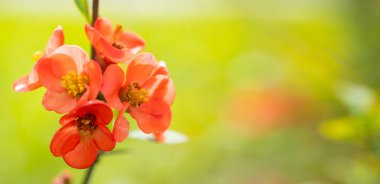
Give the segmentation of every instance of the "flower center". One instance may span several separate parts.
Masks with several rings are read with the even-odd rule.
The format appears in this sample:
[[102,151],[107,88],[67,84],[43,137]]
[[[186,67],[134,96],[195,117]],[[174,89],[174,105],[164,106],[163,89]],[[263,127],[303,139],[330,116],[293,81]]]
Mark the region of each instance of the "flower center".
[[72,71],[71,71],[66,74],[66,75],[62,77],[61,84],[67,91],[68,94],[76,98],[80,98],[82,95],[86,90],[85,85],[88,84],[88,78],[87,76],[79,75],[76,73]]
[[93,131],[94,130],[95,130],[97,126],[95,124],[96,117],[92,114],[87,114],[83,117],[79,117],[76,119],[77,123],[78,130],[80,131],[81,135],[85,135],[84,136],[88,135],[92,135]]
[[120,90],[119,95],[121,100],[125,102],[127,102],[134,107],[138,107],[139,106],[145,102],[148,101],[148,91],[140,87],[138,83],[134,82],[130,84],[125,88]]

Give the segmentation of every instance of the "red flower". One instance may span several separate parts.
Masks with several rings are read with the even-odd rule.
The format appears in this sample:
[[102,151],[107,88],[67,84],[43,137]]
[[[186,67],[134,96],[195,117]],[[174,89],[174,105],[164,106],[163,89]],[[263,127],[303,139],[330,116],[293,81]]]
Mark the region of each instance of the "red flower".
[[100,87],[102,78],[101,74],[101,70],[99,66],[96,62],[90,60],[85,52],[79,46],[73,46],[65,45],[58,48],[51,54],[44,57],[39,61],[38,68],[38,76],[43,86],[47,88],[47,91],[44,96],[42,103],[47,110],[53,110],[59,113],[65,113],[70,111],[91,99],[95,99],[97,97]]
[[168,71],[163,63],[157,63],[153,55],[148,53],[143,53],[137,55],[131,62],[127,69],[126,76],[120,67],[114,64],[109,66],[104,73],[104,81],[101,90],[105,98],[109,105],[120,111],[114,125],[113,133],[116,141],[120,142],[124,140],[128,134],[129,124],[123,114],[127,109],[131,115],[137,122],[141,130],[145,133],[162,133],[169,127],[171,119],[171,106],[175,96],[175,92],[173,82],[168,76]]
[[109,124],[113,117],[113,113],[109,106],[101,101],[95,100],[93,101],[89,101],[75,111],[65,115],[61,118],[60,122],[63,126],[55,134],[51,142],[50,148],[53,155],[57,157],[62,157],[67,164],[74,168],[82,169],[91,166],[97,158],[98,152],[99,150],[106,151],[111,151],[115,146],[115,141],[113,135],[106,126]]
[[[18,92],[25,92],[33,90],[40,87],[41,85],[38,75],[37,70],[38,60],[42,57],[40,52],[36,53],[38,54],[35,58],[37,62],[30,73],[24,76],[15,82],[13,86],[14,90]],[[42,55],[46,55],[50,54],[57,48],[63,45],[64,43],[64,38],[63,31],[61,26],[58,26],[54,31],[50,38],[49,42],[48,43],[44,54],[42,54]]]
[[93,28],[86,24],[85,28],[87,36],[89,40],[97,51],[97,55],[101,57],[105,62],[106,64],[122,62],[127,62],[131,60],[133,56],[144,48],[144,41],[140,37],[135,34],[131,32],[123,31],[121,25],[116,25],[116,28],[114,29],[111,22],[107,19],[100,17],[95,21]]

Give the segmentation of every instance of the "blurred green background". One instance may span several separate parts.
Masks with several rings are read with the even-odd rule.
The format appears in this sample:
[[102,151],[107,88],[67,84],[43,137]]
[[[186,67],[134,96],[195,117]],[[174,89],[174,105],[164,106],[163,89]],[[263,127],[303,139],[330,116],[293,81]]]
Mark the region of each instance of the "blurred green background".
[[[173,109],[172,129],[186,134],[190,140],[187,144],[163,145],[152,142],[129,139],[117,145],[117,149],[126,149],[127,153],[103,156],[96,168],[91,183],[163,183],[199,183],[288,184],[296,183],[311,184],[327,183],[362,184],[380,183],[380,104],[378,99],[380,88],[380,0],[302,0],[207,0],[100,0],[100,14],[141,35],[147,42],[146,51],[154,53],[157,59],[166,61],[176,87],[177,95]],[[85,170],[70,169],[61,158],[56,158],[50,153],[49,146],[52,137],[59,127],[58,121],[60,116],[43,108],[40,102],[45,91],[41,89],[28,93],[15,93],[12,89],[13,82],[30,71],[34,63],[31,56],[35,51],[44,49],[50,35],[57,25],[62,25],[65,33],[65,43],[79,45],[89,51],[89,45],[84,32],[85,21],[71,0],[1,0],[0,5],[0,69],[0,99],[2,103],[0,114],[0,183],[50,183],[56,175],[67,169],[73,174],[74,184],[82,181]],[[130,119],[133,129],[137,128],[134,121]]]

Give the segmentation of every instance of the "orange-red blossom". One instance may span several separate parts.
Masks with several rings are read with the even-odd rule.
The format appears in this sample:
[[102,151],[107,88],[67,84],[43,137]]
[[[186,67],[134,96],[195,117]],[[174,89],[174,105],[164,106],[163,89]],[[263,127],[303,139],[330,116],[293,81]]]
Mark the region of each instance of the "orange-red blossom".
[[50,148],[53,155],[57,157],[62,157],[66,163],[72,167],[80,169],[86,168],[92,165],[96,160],[99,150],[106,151],[111,151],[115,146],[115,141],[110,130],[106,127],[111,121],[113,117],[113,113],[110,107],[102,101],[95,100],[93,101],[89,101],[75,111],[69,113],[61,118],[60,123],[63,125],[55,134],[51,142]]
[[69,45],[65,45],[58,48],[51,54],[42,58],[39,62],[38,67],[38,75],[41,83],[47,90],[43,98],[42,105],[48,110],[52,110],[58,113],[66,113],[73,110],[89,100],[96,99],[99,91],[102,79],[101,70],[98,64],[94,61],[90,60],[85,51],[77,46]]
[[99,59],[103,60],[106,64],[119,63],[127,63],[139,52],[144,48],[145,44],[143,40],[139,36],[132,32],[123,31],[122,26],[118,24],[114,29],[110,20],[100,17],[94,22],[94,27],[90,27],[87,23],[85,29],[87,37],[95,49],[97,54],[100,58]]
[[[111,22],[104,18],[97,18],[93,28],[86,24],[85,29],[88,38],[97,53],[97,61],[91,60],[83,49],[74,45],[64,45],[62,28],[58,26],[51,36],[46,49],[37,59],[38,61],[31,72],[14,83],[13,89],[18,92],[30,91],[42,86],[47,89],[41,104],[48,110],[61,114],[65,114],[60,121],[61,127],[54,136],[51,142],[50,149],[54,156],[63,157],[66,163],[72,167],[81,169],[91,166],[95,161],[99,151],[111,151],[115,146],[115,141],[122,142],[129,134],[129,123],[124,116],[124,112],[128,112],[137,122],[141,130],[145,133],[152,133],[158,142],[164,141],[164,132],[168,129],[171,119],[171,109],[175,96],[174,86],[164,62],[157,62],[154,56],[149,53],[139,53],[144,47],[144,41],[134,33],[123,31],[120,25],[113,28]],[[112,120],[113,113],[109,105],[119,111],[112,132],[106,127]],[[127,65],[126,74],[116,63],[122,63]],[[97,99],[103,93],[106,103]],[[103,64],[104,74],[98,62]]]
[[148,53],[140,53],[130,62],[125,75],[121,68],[114,64],[109,66],[104,73],[103,79],[104,79],[101,90],[108,104],[119,111],[119,113],[116,119],[113,131],[116,141],[121,142],[128,136],[129,123],[123,114],[126,111],[130,113],[132,117],[136,120],[140,129],[145,133],[150,133],[159,134],[164,132],[169,127],[171,119],[171,108],[175,95],[174,85],[171,79],[169,78],[167,69],[163,63],[157,63],[153,55]]

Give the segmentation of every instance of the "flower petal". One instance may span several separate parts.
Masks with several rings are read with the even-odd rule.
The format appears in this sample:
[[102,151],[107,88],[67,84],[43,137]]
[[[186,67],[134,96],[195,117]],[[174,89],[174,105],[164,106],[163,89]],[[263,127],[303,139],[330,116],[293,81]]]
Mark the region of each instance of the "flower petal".
[[96,121],[100,124],[106,125],[110,123],[113,117],[113,113],[110,107],[105,103],[99,100],[93,100],[86,102],[84,105],[77,109],[76,115],[79,117],[83,117],[87,114],[93,114],[95,117],[96,115]]
[[86,90],[84,94],[83,93],[79,99],[78,99],[76,104],[76,108],[80,108],[81,107],[86,103],[89,101],[89,97],[90,91],[88,86],[86,86]]
[[169,76],[169,72],[166,66],[166,63],[163,61],[159,61],[161,62],[158,62],[156,70],[154,74],[155,75],[164,75]]
[[19,92],[26,92],[31,91],[38,88],[42,86],[42,85],[39,81],[35,81],[33,82],[30,80],[31,76],[32,75],[26,75],[16,81],[13,85],[13,87],[14,91]]
[[64,89],[61,84],[61,78],[65,75],[70,71],[76,72],[77,68],[75,64],[73,59],[67,55],[63,54],[53,54],[48,57],[44,57],[39,61],[37,69],[40,82],[48,89],[59,91]]
[[139,52],[143,49],[145,44],[142,38],[140,37],[136,34],[132,32],[122,32],[119,37],[118,42],[128,49],[128,51],[134,54],[138,53]]
[[64,155],[63,156],[64,161],[70,166],[74,168],[81,169],[87,168],[91,166],[95,161],[97,157],[98,153],[98,149],[93,141],[89,136],[86,136],[81,139],[79,144],[71,151]]
[[114,62],[123,62],[123,58],[127,57],[124,55],[129,53],[127,53],[121,49],[116,48],[113,46],[102,37],[100,37],[98,41],[98,46],[99,50],[103,56],[109,59]]
[[39,80],[37,70],[37,64],[35,64],[32,70],[29,75],[26,75],[16,81],[13,85],[14,90],[17,92],[25,92],[33,90],[43,85],[39,82]]
[[84,64],[90,61],[90,60],[87,54],[81,47],[74,45],[63,45],[55,50],[54,53],[54,54],[58,54],[60,53],[69,56],[76,65],[77,70],[74,71],[76,71],[80,72],[79,73],[84,70]]
[[77,72],[77,68],[78,68],[75,63],[75,58],[68,56],[70,55],[60,53],[56,53],[51,55],[51,69],[55,75],[61,77],[65,75],[70,71]]
[[53,155],[57,157],[61,156],[66,153],[74,149],[77,144],[78,144],[80,140],[80,136],[77,130],[76,123],[75,121],[70,121],[72,122],[67,123],[56,132],[52,140],[50,145],[50,149]]
[[65,124],[72,122],[70,121],[76,120],[77,117],[76,116],[74,113],[70,113],[65,115],[60,118],[59,123],[62,125],[67,125]]
[[115,123],[113,129],[113,136],[114,136],[116,141],[118,142],[122,142],[123,141],[128,137],[129,131],[129,124],[128,120],[124,117],[124,113],[128,106],[126,103],[123,108],[118,113],[118,115],[115,121]]
[[152,54],[148,53],[142,53],[137,55],[134,59],[129,65],[127,69],[126,78],[126,83],[130,83],[135,82],[139,83],[141,85],[139,86],[144,85],[145,82],[150,79],[153,74],[156,67],[156,60]]
[[66,91],[61,91],[57,92],[57,91],[48,90],[45,94],[43,98],[42,103],[45,108],[50,111],[54,111],[60,114],[68,112],[74,109],[76,105],[76,99],[69,95],[68,95]]
[[123,106],[119,96],[119,91],[122,86],[124,82],[124,76],[125,76],[123,71],[120,67],[115,64],[113,64],[108,66],[103,75],[103,83],[101,88],[101,92],[102,92],[108,104],[112,107],[118,110],[120,110]]
[[56,91],[63,90],[65,89],[61,86],[61,76],[57,76],[53,71],[52,66],[52,58],[48,57],[44,57],[40,59],[40,60],[37,68],[39,80],[43,86],[47,88],[47,89],[58,90]]
[[138,110],[134,108],[130,108],[130,113],[132,117],[136,120],[140,129],[145,133],[161,133],[168,129],[171,119],[171,110],[162,115],[155,115],[143,112]]
[[94,61],[91,61],[85,64],[85,71],[88,75],[89,81],[89,89],[90,93],[88,98],[91,99],[96,99],[100,89],[102,80],[102,71],[99,65]]
[[114,149],[116,143],[114,138],[112,134],[109,129],[105,126],[101,124],[97,126],[93,133],[93,140],[98,148],[103,151],[110,151]]
[[53,53],[55,49],[56,49],[64,44],[64,36],[63,31],[61,26],[58,26],[54,31],[50,38],[50,39],[46,47],[45,54],[49,54]]
[[91,43],[95,48],[100,57],[104,57],[116,59],[121,59],[124,57],[124,53],[123,51],[112,46],[103,36],[99,31],[91,27],[87,24],[86,23],[85,29],[87,37]]
[[155,80],[156,79],[152,85],[152,82],[148,82],[148,85],[143,87],[143,88],[150,89],[149,100],[141,105],[138,109],[145,112],[156,115],[160,115],[167,112],[172,104],[174,100],[175,96],[174,86],[172,80],[166,76],[160,75],[155,76]]
[[16,81],[15,82],[13,85],[13,87],[14,91],[19,92],[26,92],[30,91],[29,86],[28,88],[29,80],[29,75],[27,75],[22,77]]
[[94,28],[109,42],[111,42],[112,36],[114,32],[114,30],[111,21],[110,21],[107,19],[102,17],[98,17],[94,24]]
[[[163,96],[164,101],[168,103],[170,105],[171,105],[175,102],[174,101],[176,94],[174,84],[172,80],[170,78],[166,87],[167,89],[165,93],[164,94],[164,98]],[[156,93],[155,95],[157,95]]]
[[81,135],[77,132],[79,131],[73,131],[72,134],[69,134],[65,136],[67,137],[66,139],[62,144],[61,150],[61,154],[64,155],[71,151],[79,144],[81,137]]

